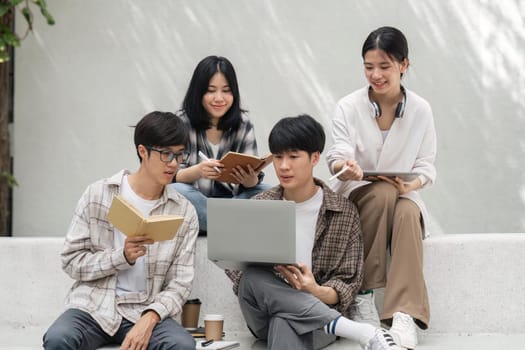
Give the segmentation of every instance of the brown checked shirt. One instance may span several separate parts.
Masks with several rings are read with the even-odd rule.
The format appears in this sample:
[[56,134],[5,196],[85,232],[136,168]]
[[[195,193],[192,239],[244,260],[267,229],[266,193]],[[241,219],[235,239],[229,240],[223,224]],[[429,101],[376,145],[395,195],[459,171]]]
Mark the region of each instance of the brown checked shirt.
[[[361,285],[363,270],[363,247],[360,223],[357,209],[351,201],[335,193],[319,179],[314,179],[316,184],[323,188],[323,202],[320,208],[316,226],[315,240],[312,252],[312,272],[318,284],[331,287],[338,293],[339,303],[333,306],[343,314],[348,314],[349,308],[355,296]],[[272,200],[283,200],[283,187],[277,186],[269,190],[256,195],[253,199]],[[225,270],[226,274],[233,282],[233,291],[237,294],[240,279],[242,275],[241,271]]]

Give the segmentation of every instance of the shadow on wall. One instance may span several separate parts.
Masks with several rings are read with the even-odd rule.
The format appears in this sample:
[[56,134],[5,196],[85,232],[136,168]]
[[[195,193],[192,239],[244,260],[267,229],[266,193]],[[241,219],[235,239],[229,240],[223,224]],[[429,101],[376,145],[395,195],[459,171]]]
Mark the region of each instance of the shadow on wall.
[[[152,109],[175,111],[179,108],[193,70],[200,59],[213,53],[230,58],[237,71],[244,106],[254,122],[260,153],[267,152],[267,136],[274,123],[283,116],[308,113],[320,120],[329,136],[333,111],[337,100],[365,84],[360,56],[362,43],[371,30],[384,25],[397,26],[408,36],[411,64],[405,85],[427,99],[432,104],[438,135],[437,184],[422,194],[432,215],[431,232],[453,233],[470,232],[525,232],[525,177],[522,163],[525,151],[525,101],[521,96],[525,90],[525,42],[524,5],[517,0],[501,2],[496,0],[459,2],[454,0],[354,1],[305,2],[297,0],[277,1],[164,1],[115,1],[102,6],[79,1],[56,5],[57,27],[42,28],[17,51],[17,91],[37,91],[29,105],[19,93],[16,97],[15,172],[20,185],[15,194],[15,230],[24,234],[35,232],[51,235],[64,235],[75,204],[86,185],[123,167],[136,168],[137,161],[130,142],[131,130],[127,128]],[[46,158],[46,170],[35,182],[33,167],[41,161],[41,154],[55,154],[59,156]],[[317,167],[318,177],[328,178],[328,170],[323,162]],[[27,212],[40,213],[40,220],[23,220]],[[110,150],[120,150],[122,157],[107,156]],[[56,137],[56,130],[64,130],[60,137]]]
[[[438,184],[426,194],[434,217],[446,233],[471,232],[525,232],[525,177],[524,173],[525,145],[525,101],[522,96],[525,89],[525,75],[522,69],[525,63],[525,20],[523,16],[524,6],[520,1],[450,2],[448,7],[433,1],[419,1],[411,0],[410,5],[415,22],[411,22],[411,37],[418,36],[424,43],[424,53],[418,51],[420,62],[416,62],[421,93],[428,97],[433,106],[438,134]],[[434,100],[434,96],[443,96],[439,101]]]

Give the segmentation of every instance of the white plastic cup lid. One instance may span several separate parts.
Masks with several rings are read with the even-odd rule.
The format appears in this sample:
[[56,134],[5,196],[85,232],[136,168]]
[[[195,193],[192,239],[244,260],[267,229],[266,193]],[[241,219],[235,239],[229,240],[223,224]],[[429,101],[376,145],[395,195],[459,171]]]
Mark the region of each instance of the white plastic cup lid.
[[205,321],[222,321],[224,320],[224,316],[219,314],[206,314],[204,318]]

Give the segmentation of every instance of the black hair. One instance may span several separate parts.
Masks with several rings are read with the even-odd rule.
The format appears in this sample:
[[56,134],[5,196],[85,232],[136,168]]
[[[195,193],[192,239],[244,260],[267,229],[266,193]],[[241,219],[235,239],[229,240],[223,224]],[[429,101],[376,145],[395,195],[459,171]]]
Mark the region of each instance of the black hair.
[[207,92],[210,80],[215,74],[219,72],[223,74],[231,90],[233,97],[233,103],[231,107],[219,121],[217,128],[224,131],[229,130],[237,130],[241,123],[242,115],[245,110],[241,109],[240,104],[240,94],[236,74],[233,66],[227,58],[219,56],[207,56],[199,62],[194,71],[181,108],[183,112],[187,115],[193,128],[198,131],[209,129],[211,126],[211,120],[202,103],[203,95]]
[[138,152],[138,146],[142,144],[146,147],[150,147],[154,146],[161,147],[166,147],[182,145],[186,145],[188,138],[188,133],[181,119],[171,112],[166,112],[154,111],[144,116],[135,126],[134,139],[135,146],[139,160],[142,160]]
[[305,151],[310,155],[315,152],[322,152],[325,145],[325,134],[322,125],[309,115],[302,114],[294,117],[287,117],[280,120],[275,124],[270,133],[269,138],[269,147],[271,152],[276,154],[288,151]]
[[406,38],[402,32],[396,28],[387,26],[383,26],[373,31],[369,34],[364,43],[362,49],[362,58],[364,59],[366,53],[371,50],[379,49],[385,52],[389,57],[398,62],[403,63],[404,59],[408,59],[408,43]]

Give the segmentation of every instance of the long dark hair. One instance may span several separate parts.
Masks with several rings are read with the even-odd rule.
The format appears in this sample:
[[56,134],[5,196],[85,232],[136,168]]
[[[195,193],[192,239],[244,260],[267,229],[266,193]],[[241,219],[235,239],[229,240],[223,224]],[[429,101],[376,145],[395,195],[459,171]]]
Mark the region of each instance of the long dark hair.
[[193,128],[199,131],[211,128],[211,119],[202,104],[203,95],[207,92],[210,80],[218,72],[222,73],[227,81],[233,96],[233,103],[231,107],[219,121],[217,128],[224,131],[229,130],[236,130],[241,125],[242,113],[247,112],[240,107],[240,96],[238,84],[235,71],[233,66],[227,58],[219,56],[208,56],[201,60],[196,67],[194,71],[182,105],[182,110],[188,117]]

